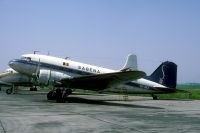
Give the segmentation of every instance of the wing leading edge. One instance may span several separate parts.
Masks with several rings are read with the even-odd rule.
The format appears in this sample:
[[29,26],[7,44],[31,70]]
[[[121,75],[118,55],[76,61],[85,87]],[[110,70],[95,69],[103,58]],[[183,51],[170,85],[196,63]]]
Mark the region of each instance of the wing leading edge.
[[146,76],[145,72],[141,71],[126,71],[124,72],[120,72],[110,73],[94,75],[89,76],[85,76],[70,78],[71,79],[67,78],[61,80],[61,83],[68,87],[73,88],[81,89],[96,90],[103,90],[110,87],[121,84],[129,82],[133,80],[137,80],[138,79]]
[[12,84],[2,81],[0,81],[0,86],[12,86]]

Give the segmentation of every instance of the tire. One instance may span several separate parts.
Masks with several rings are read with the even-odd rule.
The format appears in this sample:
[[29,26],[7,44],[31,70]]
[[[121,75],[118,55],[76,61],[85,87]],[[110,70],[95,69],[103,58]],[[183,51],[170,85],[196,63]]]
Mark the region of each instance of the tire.
[[33,91],[37,91],[37,90],[36,86],[34,89],[33,87]]
[[56,100],[56,93],[53,91],[49,91],[51,92],[47,93],[47,99],[50,100]]
[[7,94],[11,94],[12,93],[12,89],[7,89],[6,92]]
[[56,89],[56,102],[59,103],[64,103],[65,101],[63,97],[62,96],[62,90],[60,89]]
[[71,89],[67,89],[66,92],[67,96],[68,95],[72,94],[72,90]]
[[31,86],[30,91],[37,91],[37,88],[36,87],[32,87]]
[[158,97],[157,96],[153,96],[153,100],[158,100]]
[[30,91],[34,91],[34,88],[32,87],[31,86]]
[[62,99],[62,93],[61,89],[56,89],[56,101],[57,103],[61,103]]

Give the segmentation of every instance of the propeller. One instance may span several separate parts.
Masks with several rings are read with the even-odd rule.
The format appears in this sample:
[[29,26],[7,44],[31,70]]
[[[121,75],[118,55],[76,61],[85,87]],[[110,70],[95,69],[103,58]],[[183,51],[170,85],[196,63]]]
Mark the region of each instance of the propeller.
[[37,80],[39,78],[40,68],[40,57],[39,60],[36,70],[36,74],[35,72],[36,75]]
[[38,83],[40,70],[40,57],[39,59],[39,63],[38,61],[37,67],[35,73],[33,73],[33,80],[37,83]]

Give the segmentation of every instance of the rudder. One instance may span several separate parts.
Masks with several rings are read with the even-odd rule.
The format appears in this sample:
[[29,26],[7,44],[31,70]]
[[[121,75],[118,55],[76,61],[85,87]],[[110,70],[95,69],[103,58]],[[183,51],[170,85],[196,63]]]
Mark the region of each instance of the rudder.
[[126,62],[122,69],[120,70],[123,71],[134,70],[138,70],[137,61],[137,56],[134,54],[129,54],[127,57]]
[[149,76],[145,78],[148,79],[152,81],[163,85],[170,88],[176,88],[177,80],[177,66],[176,64],[172,62],[171,62],[168,61],[164,62]]

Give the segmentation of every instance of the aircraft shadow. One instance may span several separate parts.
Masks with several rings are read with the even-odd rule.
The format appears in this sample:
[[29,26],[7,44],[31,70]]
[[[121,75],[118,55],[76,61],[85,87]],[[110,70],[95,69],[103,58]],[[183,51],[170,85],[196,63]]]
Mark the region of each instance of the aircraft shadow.
[[153,109],[164,109],[160,107],[145,106],[141,105],[128,104],[124,103],[117,103],[109,102],[106,100],[94,100],[82,98],[76,97],[68,97],[66,102],[71,103],[82,103],[87,104],[102,105],[110,106],[123,107],[134,108],[138,108]]

